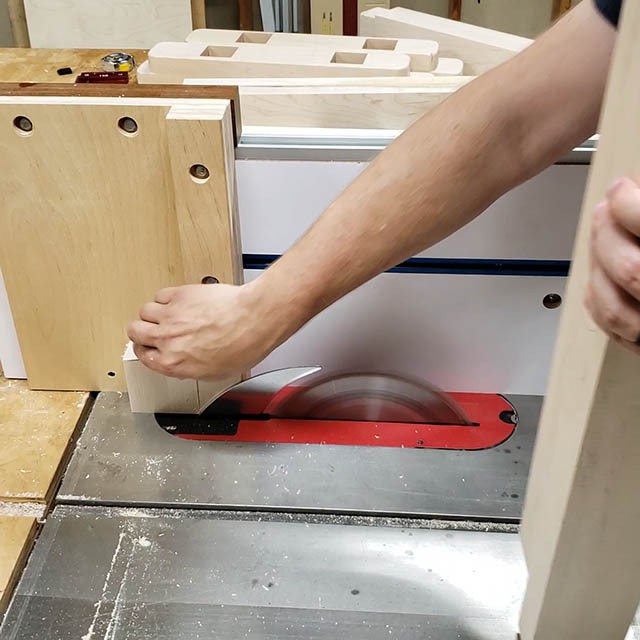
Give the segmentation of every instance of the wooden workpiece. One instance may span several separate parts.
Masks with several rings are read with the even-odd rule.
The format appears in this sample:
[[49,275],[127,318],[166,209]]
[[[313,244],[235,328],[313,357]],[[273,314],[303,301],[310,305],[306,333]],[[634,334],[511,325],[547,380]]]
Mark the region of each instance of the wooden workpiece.
[[155,45],[148,53],[149,70],[153,73],[179,75],[183,77],[290,77],[301,76],[322,77],[345,76],[407,76],[410,72],[410,56],[390,51],[371,50],[365,53],[360,51],[342,51],[338,49],[270,46],[244,42],[228,46],[210,46],[204,43],[192,42],[165,42]]
[[352,36],[332,36],[317,34],[289,33],[270,33],[250,31],[241,31],[214,29],[194,30],[187,38],[187,42],[195,42],[218,46],[233,46],[239,43],[249,43],[260,44],[266,47],[283,47],[328,48],[340,51],[358,51],[365,53],[372,51],[389,51],[408,55],[411,61],[410,71],[429,72],[437,66],[438,58],[438,45],[435,41],[382,38],[368,38]]
[[33,541],[35,537],[37,524],[35,518],[14,516],[0,516],[0,615],[3,614],[9,602],[13,588],[17,582],[21,571],[25,563]]
[[522,538],[530,576],[520,622],[521,640],[624,640],[640,600],[640,554],[637,547],[640,528],[640,393],[640,358],[611,339],[595,326],[583,303],[589,275],[589,240],[593,212],[613,180],[621,176],[640,176],[640,122],[637,111],[640,88],[640,2],[626,2],[623,9],[600,125],[600,137],[584,200],[550,377],[534,452],[523,517]]
[[239,382],[239,376],[233,376],[214,382],[172,378],[161,375],[144,366],[135,356],[131,343],[128,343],[123,357],[123,363],[127,386],[130,408],[133,413],[172,413],[197,414],[213,400],[230,387]]
[[423,38],[439,42],[439,55],[462,59],[465,65],[464,73],[471,75],[478,75],[504,62],[528,46],[533,40],[497,31],[399,7],[391,9],[383,9],[377,8],[364,12],[360,16],[359,35],[369,37],[408,38]]

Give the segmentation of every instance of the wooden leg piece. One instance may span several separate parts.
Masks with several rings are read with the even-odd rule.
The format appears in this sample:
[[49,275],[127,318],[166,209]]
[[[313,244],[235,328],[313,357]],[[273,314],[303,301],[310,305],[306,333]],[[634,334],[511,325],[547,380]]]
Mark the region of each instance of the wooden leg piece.
[[522,536],[529,578],[520,624],[521,640],[623,640],[640,601],[640,554],[637,548],[640,528],[640,358],[623,349],[594,326],[582,304],[589,271],[588,243],[591,213],[612,180],[620,175],[640,175],[640,119],[636,116],[640,90],[640,2],[626,2],[624,8],[600,128],[601,138],[589,181],[577,237],[567,295],[533,461],[523,519]]

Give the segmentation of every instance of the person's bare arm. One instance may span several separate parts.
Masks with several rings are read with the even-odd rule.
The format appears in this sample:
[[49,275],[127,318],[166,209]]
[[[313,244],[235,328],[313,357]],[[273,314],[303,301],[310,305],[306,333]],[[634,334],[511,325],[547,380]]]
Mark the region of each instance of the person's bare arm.
[[595,132],[616,32],[600,15],[589,0],[584,1],[522,53],[464,87],[404,132],[345,190],[296,244],[256,280],[242,287],[215,285],[181,287],[159,291],[155,301],[142,307],[141,320],[130,324],[129,333],[138,356],[149,367],[166,374],[184,377],[213,377],[253,366],[323,309],[384,270],[447,237],[486,209],[495,199],[549,165]]

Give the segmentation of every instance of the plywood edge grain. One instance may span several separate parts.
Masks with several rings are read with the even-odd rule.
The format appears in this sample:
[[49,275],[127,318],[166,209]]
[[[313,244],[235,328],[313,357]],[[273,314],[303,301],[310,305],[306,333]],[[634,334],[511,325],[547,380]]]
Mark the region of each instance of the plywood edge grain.
[[0,516],[0,616],[4,613],[10,601],[14,588],[18,581],[29,554],[37,532],[37,521],[34,517],[12,516]]

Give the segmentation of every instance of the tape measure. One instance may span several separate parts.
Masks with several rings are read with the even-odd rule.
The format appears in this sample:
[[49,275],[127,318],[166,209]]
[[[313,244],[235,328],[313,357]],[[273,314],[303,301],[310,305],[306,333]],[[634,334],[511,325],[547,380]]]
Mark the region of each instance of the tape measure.
[[102,66],[105,71],[116,71],[127,72],[132,70],[135,66],[135,62],[132,55],[122,52],[114,52],[102,58]]

